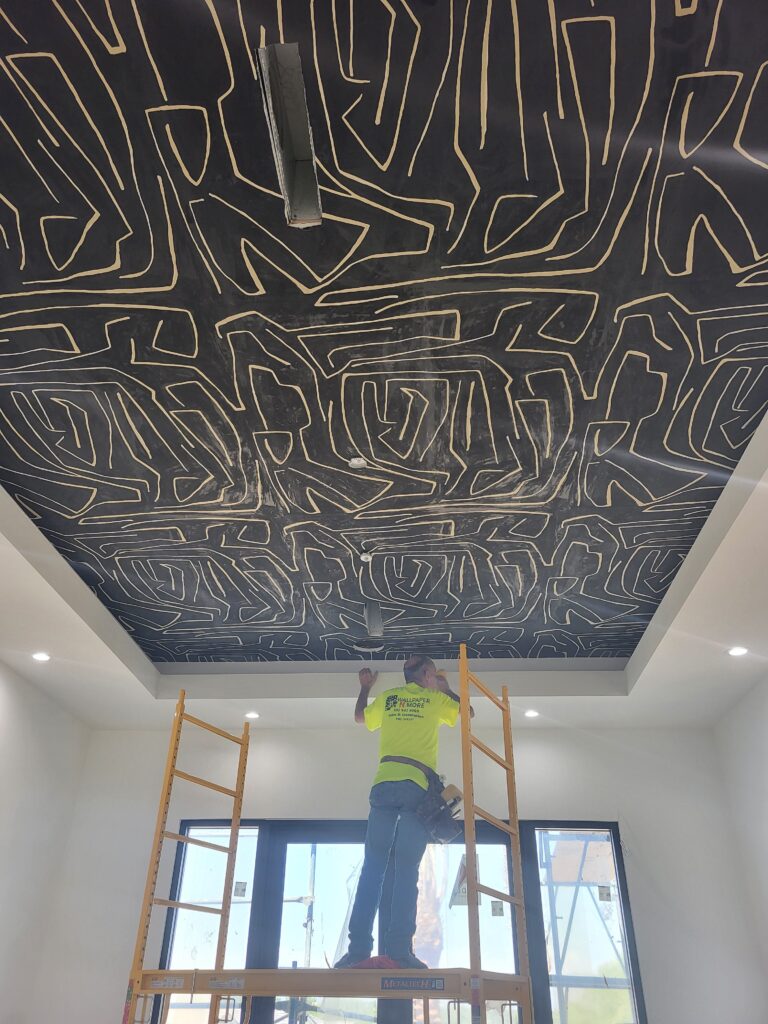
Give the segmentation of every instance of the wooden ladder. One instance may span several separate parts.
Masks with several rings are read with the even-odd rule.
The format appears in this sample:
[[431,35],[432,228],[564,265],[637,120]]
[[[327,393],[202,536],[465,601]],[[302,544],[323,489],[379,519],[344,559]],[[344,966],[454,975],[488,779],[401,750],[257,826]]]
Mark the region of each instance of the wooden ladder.
[[[513,936],[517,979],[526,982],[527,998],[516,1003],[520,1024],[533,1024],[533,1013],[525,914],[522,883],[522,865],[512,742],[511,718],[507,687],[503,687],[501,699],[476,677],[469,669],[466,645],[461,644],[459,662],[465,842],[470,961],[473,1021],[486,1024],[486,1005],[483,988],[479,908],[480,893],[509,904],[513,907]],[[510,893],[505,893],[482,884],[479,880],[475,820],[476,816],[497,827],[510,843],[511,864]],[[490,759],[505,771],[508,812],[508,821],[504,821],[475,802],[472,759],[474,749]],[[469,691],[473,687],[501,711],[504,743],[503,757],[472,734]]]
[[[123,1016],[123,1024],[150,1024],[155,996],[140,993],[146,950],[153,910],[157,907],[180,909],[216,915],[220,919],[214,970],[223,970],[231,905],[237,847],[249,742],[249,724],[245,722],[241,738],[185,713],[185,691],[181,689],[175,711],[168,752],[130,977]],[[215,850],[227,856],[221,909],[158,898],[156,888],[162,852],[166,840]],[[174,781],[178,778],[231,797],[233,804],[230,838],[228,846],[211,843],[167,830],[167,821]],[[240,746],[235,787],[228,788],[176,768],[183,727],[185,722]],[[216,1024],[219,1014],[219,1004],[226,996],[211,995],[208,1024]],[[162,1022],[167,1015],[171,1000],[166,999]]]

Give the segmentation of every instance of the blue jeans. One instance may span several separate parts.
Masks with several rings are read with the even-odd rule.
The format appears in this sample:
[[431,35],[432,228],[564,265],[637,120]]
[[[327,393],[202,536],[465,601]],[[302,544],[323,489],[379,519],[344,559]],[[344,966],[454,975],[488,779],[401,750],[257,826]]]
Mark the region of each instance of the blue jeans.
[[370,809],[365,842],[365,855],[349,925],[349,951],[362,960],[370,956],[373,946],[373,923],[381,900],[382,886],[390,854],[393,858],[393,891],[389,927],[384,940],[384,953],[396,959],[410,952],[416,927],[419,866],[428,842],[428,833],[414,811],[427,794],[425,790],[412,781],[382,782],[373,787],[370,794]]

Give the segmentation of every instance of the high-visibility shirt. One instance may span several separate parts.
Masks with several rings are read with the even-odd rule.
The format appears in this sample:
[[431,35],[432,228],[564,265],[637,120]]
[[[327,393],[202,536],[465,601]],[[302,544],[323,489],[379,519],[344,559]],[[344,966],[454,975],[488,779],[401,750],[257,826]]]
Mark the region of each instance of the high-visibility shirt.
[[[370,731],[381,730],[379,757],[394,755],[408,757],[419,761],[436,771],[438,756],[438,733],[441,725],[455,726],[459,713],[459,703],[440,690],[427,689],[416,683],[408,683],[403,686],[383,692],[365,709],[365,724]],[[425,774],[415,767],[395,762],[382,762],[372,783],[411,780],[426,790],[428,786]]]

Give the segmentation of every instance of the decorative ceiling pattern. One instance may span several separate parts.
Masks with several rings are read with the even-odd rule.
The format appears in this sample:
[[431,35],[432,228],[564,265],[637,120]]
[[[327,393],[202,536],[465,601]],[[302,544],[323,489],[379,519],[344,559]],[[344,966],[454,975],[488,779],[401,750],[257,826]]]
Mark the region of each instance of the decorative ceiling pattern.
[[[765,411],[768,400],[768,16],[751,0],[181,0],[1,0],[0,16],[0,481],[154,661],[395,658],[412,649],[447,656],[464,640],[475,657],[628,657],[641,636]],[[322,227],[301,232],[286,226],[255,69],[254,47],[279,40],[300,43],[324,217]],[[367,638],[364,601],[380,602],[385,637]]]

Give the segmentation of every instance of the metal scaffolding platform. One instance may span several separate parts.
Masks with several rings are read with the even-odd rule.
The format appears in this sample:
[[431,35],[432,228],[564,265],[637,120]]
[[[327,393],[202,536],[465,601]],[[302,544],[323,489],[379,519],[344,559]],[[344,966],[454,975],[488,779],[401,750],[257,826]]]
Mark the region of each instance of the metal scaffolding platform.
[[[144,971],[140,979],[140,990],[147,995],[160,995],[169,993],[222,996],[226,994],[248,997],[280,996],[293,997],[367,997],[380,999],[429,998],[472,1003],[472,974],[470,970],[458,968],[436,970],[296,969],[203,971]],[[486,1001],[513,1003],[526,1000],[528,979],[486,971],[481,977]]]
[[[522,874],[509,701],[506,687],[498,697],[470,671],[465,645],[461,646],[459,662],[460,706],[470,963],[469,968],[411,970],[223,969],[249,737],[247,724],[239,738],[186,714],[183,690],[176,708],[127,997],[122,1024],[166,1024],[173,997],[209,995],[208,1024],[225,1024],[236,1019],[249,1022],[254,1001],[263,997],[413,999],[423,1003],[424,1024],[429,1024],[429,1000],[444,1000],[470,1006],[474,1023],[486,1024],[486,1003],[499,1003],[509,1010],[511,1023],[517,1015],[517,1024],[534,1024],[522,887]],[[214,970],[149,970],[144,962],[153,909],[158,906],[217,914],[220,923]],[[215,848],[227,857],[221,909],[174,902],[155,896],[161,854],[164,842],[192,843]],[[220,847],[166,830],[173,781],[177,778],[219,791],[234,800],[230,845]],[[176,769],[182,726],[186,722],[240,746],[236,784],[231,790]],[[483,971],[478,904],[481,892],[512,907],[515,973],[505,974]],[[479,880],[475,828],[476,816],[495,826],[509,845],[511,857],[510,892],[485,887]],[[505,772],[508,815],[506,821],[476,803],[473,776],[473,751],[495,762]],[[470,697],[474,690],[493,703],[501,713],[504,744],[504,754],[498,753],[471,733]]]

